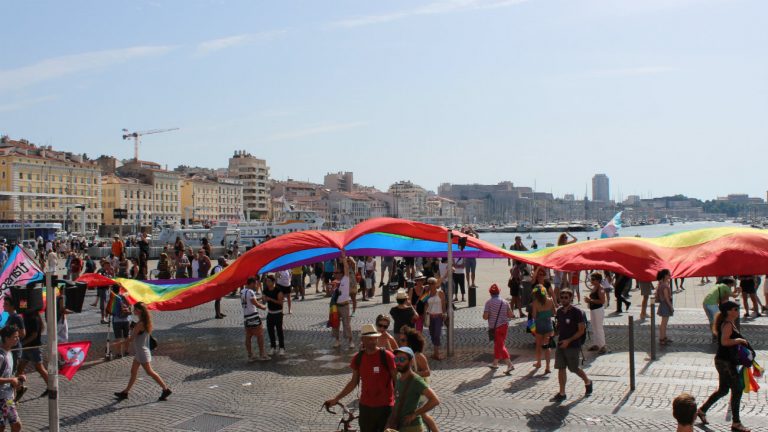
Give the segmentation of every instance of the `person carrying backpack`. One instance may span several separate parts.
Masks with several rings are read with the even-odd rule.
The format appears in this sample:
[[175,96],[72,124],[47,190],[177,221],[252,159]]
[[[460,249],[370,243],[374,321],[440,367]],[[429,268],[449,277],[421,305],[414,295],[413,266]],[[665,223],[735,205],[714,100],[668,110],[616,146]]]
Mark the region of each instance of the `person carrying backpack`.
[[324,406],[334,406],[343,398],[353,391],[361,383],[359,406],[359,432],[384,432],[394,404],[394,384],[397,374],[394,361],[394,353],[377,347],[377,339],[381,335],[373,324],[364,324],[361,330],[361,336],[363,349],[354,356],[351,361],[352,377],[343,389],[336,397],[325,401]]
[[122,358],[128,351],[127,341],[130,333],[130,319],[132,314],[132,310],[130,304],[124,296],[120,294],[120,289],[119,285],[113,285],[111,295],[115,297],[112,306],[112,310],[108,312],[112,315],[112,324],[115,340],[114,344],[118,347],[117,358]]
[[585,382],[585,397],[592,395],[593,384],[584,371],[580,368],[579,361],[582,344],[586,341],[586,316],[582,310],[572,305],[573,291],[569,288],[565,288],[560,291],[559,298],[561,306],[557,311],[556,315],[558,336],[558,343],[555,353],[555,367],[558,371],[559,392],[551,399],[558,402],[566,399],[565,387],[567,380],[566,368],[580,377]]

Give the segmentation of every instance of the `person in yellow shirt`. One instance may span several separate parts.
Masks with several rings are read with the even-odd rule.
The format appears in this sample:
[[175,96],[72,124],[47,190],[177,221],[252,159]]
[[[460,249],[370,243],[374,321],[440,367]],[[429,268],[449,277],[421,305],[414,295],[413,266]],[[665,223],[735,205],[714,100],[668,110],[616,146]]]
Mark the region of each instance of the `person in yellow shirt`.
[[298,300],[300,295],[302,302],[305,297],[304,270],[302,266],[298,266],[291,269],[291,285],[294,291],[294,300]]

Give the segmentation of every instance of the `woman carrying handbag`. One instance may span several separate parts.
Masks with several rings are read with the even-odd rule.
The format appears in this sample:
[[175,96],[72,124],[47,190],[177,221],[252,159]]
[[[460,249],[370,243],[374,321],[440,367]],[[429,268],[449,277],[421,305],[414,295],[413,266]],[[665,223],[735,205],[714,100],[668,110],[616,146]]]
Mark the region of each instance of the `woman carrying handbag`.
[[495,369],[499,367],[499,361],[503,361],[507,366],[505,375],[510,375],[514,367],[511,362],[510,357],[505,345],[508,329],[508,320],[514,316],[514,315],[507,301],[501,298],[499,288],[495,283],[488,289],[491,297],[484,305],[483,319],[488,321],[489,326],[488,331],[489,340],[494,343],[494,360],[488,367]]
[[708,424],[706,413],[713,404],[731,392],[730,403],[732,415],[732,421],[731,430],[735,432],[747,432],[751,431],[740,423],[740,406],[743,389],[737,368],[739,364],[738,345],[749,346],[748,342],[738,331],[735,323],[739,315],[739,305],[731,301],[727,301],[719,305],[720,312],[716,315],[712,330],[718,336],[718,348],[715,358],[715,366],[719,376],[719,387],[697,411],[697,415],[703,424]]

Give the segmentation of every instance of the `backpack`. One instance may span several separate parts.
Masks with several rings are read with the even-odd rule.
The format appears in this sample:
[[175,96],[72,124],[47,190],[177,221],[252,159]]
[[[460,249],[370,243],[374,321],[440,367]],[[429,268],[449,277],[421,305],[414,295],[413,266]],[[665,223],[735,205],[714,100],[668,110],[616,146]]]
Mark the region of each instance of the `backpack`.
[[[393,372],[389,369],[389,365],[387,361],[386,349],[382,348],[378,348],[379,353],[380,357],[380,362],[385,365],[385,366],[390,373]],[[360,350],[355,356],[354,360],[356,369],[359,371],[360,366],[362,361],[362,355],[364,352],[364,350]]]
[[591,339],[591,326],[588,319],[587,315],[583,310],[579,309],[582,315],[582,318],[585,324],[585,331],[583,335],[579,338],[579,342],[582,347],[586,342],[588,337],[589,336],[590,341]]
[[130,305],[127,301],[122,295],[117,295],[117,300],[121,302],[120,303],[119,309],[117,313],[118,317],[123,318],[131,317],[129,316],[132,314]]

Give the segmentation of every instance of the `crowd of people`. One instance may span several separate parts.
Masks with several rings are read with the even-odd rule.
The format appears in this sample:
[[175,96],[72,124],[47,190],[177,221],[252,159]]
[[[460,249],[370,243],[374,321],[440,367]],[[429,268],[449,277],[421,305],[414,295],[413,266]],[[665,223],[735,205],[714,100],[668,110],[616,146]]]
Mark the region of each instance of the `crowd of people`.
[[[430,360],[440,361],[445,358],[442,338],[449,307],[465,300],[465,287],[476,287],[476,261],[458,256],[451,262],[444,258],[347,257],[342,251],[341,258],[250,277],[242,288],[231,293],[242,301],[245,348],[249,361],[266,361],[285,354],[284,315],[292,313],[293,301],[304,301],[307,288],[327,297],[333,314],[329,320],[333,349],[360,350],[351,359],[352,377],[345,387],[325,404],[334,405],[360,385],[360,431],[382,431],[387,427],[403,431],[439,430],[429,413],[440,401],[430,386]],[[632,278],[607,271],[586,271],[585,292],[581,294],[581,272],[563,272],[509,260],[508,297],[504,298],[498,285],[492,284],[482,313],[493,348],[492,370],[505,365],[504,374],[509,375],[515,370],[506,343],[511,319],[525,318],[535,346],[535,370],[544,366],[544,376],[557,368],[559,388],[552,401],[565,401],[568,370],[584,382],[584,397],[591,396],[594,386],[582,367],[583,349],[601,354],[609,353],[603,323],[613,294],[617,315],[629,310]],[[208,242],[196,250],[178,240],[162,252],[156,268],[148,272],[148,243],[144,235],[135,240],[140,250],[140,259],[127,259],[125,245],[117,236],[111,245],[111,255],[96,262],[81,248],[60,248],[55,242],[48,242],[39,256],[43,267],[57,269],[62,258],[66,278],[77,279],[81,274],[95,272],[111,278],[158,279],[203,278],[224,270],[230,262],[228,254],[213,260]],[[713,342],[719,346],[714,365],[720,377],[720,386],[695,413],[704,424],[710,406],[730,392],[733,430],[746,431],[739,419],[740,391],[731,352],[733,347],[748,344],[738,330],[740,306],[731,300],[742,297],[746,318],[768,312],[756,294],[762,280],[760,276],[721,277],[705,298],[702,306],[712,326]],[[98,288],[94,307],[99,307],[102,323],[111,323],[115,339],[111,345],[119,358],[132,352],[134,357],[127,386],[114,395],[119,400],[127,399],[141,367],[161,388],[160,400],[166,400],[173,392],[151,366],[152,318],[143,304],[130,305],[117,289]],[[4,361],[0,370],[0,394],[9,404],[3,415],[12,427],[18,416],[12,403],[24,394],[25,369],[30,363],[45,381],[47,376],[39,346],[45,325],[39,314],[17,315],[8,295],[4,309],[9,312],[9,324],[1,331]],[[659,343],[663,346],[673,342],[667,335],[668,320],[674,315],[673,286],[682,291],[684,284],[665,269],[657,273],[656,282],[637,281],[642,301],[640,319],[646,319],[651,295],[659,317]],[[352,329],[358,303],[373,299],[377,290],[395,290],[396,305],[361,327],[360,340],[356,342]],[[454,296],[448,295],[446,278],[453,273]],[[558,240],[558,246],[576,241],[566,232]],[[218,298],[214,303],[214,318],[224,318]],[[66,309],[60,308],[60,327],[66,328]],[[510,249],[526,250],[519,236]],[[258,355],[252,347],[252,337],[257,337]],[[676,400],[677,407],[693,397]],[[7,252],[0,248],[0,259],[7,258]],[[266,347],[264,325],[270,344]],[[427,337],[432,351],[427,355]]]

